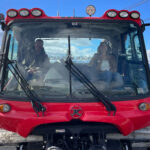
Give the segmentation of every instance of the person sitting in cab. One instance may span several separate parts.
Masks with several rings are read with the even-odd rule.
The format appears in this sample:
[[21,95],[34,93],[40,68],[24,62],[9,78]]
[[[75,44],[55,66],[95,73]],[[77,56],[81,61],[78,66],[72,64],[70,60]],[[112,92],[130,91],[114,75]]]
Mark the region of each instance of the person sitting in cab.
[[37,79],[46,74],[50,66],[50,62],[48,57],[47,54],[46,54],[43,46],[44,44],[43,40],[39,39],[38,38],[35,42],[35,45],[33,51],[30,53],[32,53],[28,59],[26,60],[28,64],[25,65],[27,65],[27,69],[28,75],[27,80],[31,80],[32,78],[36,79],[35,78]]
[[111,48],[108,43],[109,42],[104,41],[103,43],[102,41],[98,47],[97,52],[92,58],[90,62],[90,66],[96,69],[97,72],[99,77],[98,77],[100,81],[103,81],[109,84],[109,87],[118,87],[122,85],[123,85],[123,81],[121,76],[117,71],[117,62],[115,58],[116,57],[111,54],[110,55],[111,49]]

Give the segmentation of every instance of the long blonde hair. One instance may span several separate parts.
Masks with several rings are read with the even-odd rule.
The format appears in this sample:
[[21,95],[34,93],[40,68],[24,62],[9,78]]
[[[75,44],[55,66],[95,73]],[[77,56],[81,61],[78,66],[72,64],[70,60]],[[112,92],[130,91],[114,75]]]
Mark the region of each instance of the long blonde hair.
[[98,48],[98,53],[101,55],[103,52],[101,48],[100,47],[105,44],[107,47],[107,49],[106,54],[109,55],[110,55],[111,51],[111,47],[109,45],[106,41],[102,41],[104,42],[101,42]]

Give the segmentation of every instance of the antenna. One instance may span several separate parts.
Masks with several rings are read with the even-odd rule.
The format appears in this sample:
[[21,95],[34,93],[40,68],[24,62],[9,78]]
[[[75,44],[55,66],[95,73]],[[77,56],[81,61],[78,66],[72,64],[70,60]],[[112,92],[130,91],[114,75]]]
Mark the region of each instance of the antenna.
[[60,0],[57,0],[57,8],[58,6],[57,16],[59,17],[60,5]]
[[75,7],[73,10],[73,17],[75,17]]
[[57,15],[59,18],[59,11],[57,11]]

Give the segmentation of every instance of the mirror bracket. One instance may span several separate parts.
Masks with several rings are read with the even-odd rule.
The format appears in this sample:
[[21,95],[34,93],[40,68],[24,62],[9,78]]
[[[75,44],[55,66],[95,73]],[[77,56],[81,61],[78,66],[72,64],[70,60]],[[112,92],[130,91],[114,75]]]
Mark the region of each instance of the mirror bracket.
[[145,29],[146,26],[150,26],[150,23],[144,23],[143,25],[142,23],[141,29],[142,27],[142,32],[146,31],[145,30]]
[[6,24],[4,22],[0,22],[1,26],[1,29],[4,31],[6,27]]
[[4,30],[6,26],[5,22],[5,18],[3,14],[1,12],[0,14],[0,20],[1,28],[4,32]]

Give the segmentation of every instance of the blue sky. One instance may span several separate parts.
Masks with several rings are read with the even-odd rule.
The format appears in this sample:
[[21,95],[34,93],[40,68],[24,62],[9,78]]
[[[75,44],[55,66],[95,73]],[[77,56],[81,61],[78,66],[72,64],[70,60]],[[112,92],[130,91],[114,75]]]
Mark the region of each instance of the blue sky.
[[[87,16],[85,10],[87,6],[92,4],[93,5],[96,7],[96,12],[94,16],[99,17],[97,16],[102,16],[105,11],[109,9],[115,9],[120,10],[124,9],[135,10],[139,11],[141,14],[141,18],[144,20],[148,20],[144,22],[146,23],[150,22],[150,0],[102,0],[104,1],[100,0],[0,0],[1,4],[0,5],[0,13],[4,13],[6,16],[6,11],[11,8],[19,9],[22,8],[29,8],[29,9],[37,7],[43,9],[48,16],[55,16],[57,15],[57,11],[59,11],[60,16],[72,16],[73,14],[73,9],[75,9],[75,12],[76,16],[80,16],[82,17]],[[144,34],[146,46],[147,50],[150,50],[150,26],[148,27],[147,27],[145,32]]]

